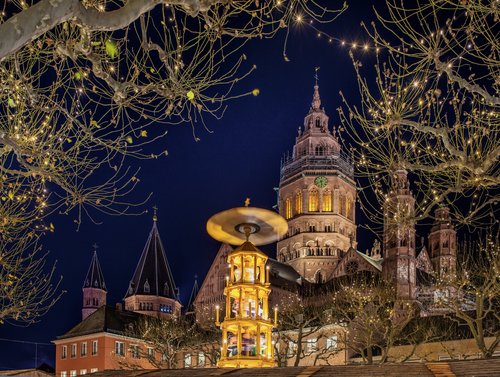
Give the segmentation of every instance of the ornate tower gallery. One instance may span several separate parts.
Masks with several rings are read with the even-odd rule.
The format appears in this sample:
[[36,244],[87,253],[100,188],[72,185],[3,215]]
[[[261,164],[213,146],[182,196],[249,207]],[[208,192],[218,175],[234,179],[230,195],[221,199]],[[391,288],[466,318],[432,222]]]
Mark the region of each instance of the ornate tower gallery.
[[353,166],[347,157],[343,155],[335,130],[330,131],[328,123],[329,118],[321,106],[319,87],[316,81],[311,108],[305,118],[303,128],[299,128],[292,155],[284,159],[281,166],[279,190],[279,213],[288,220],[289,230],[285,237],[278,242],[277,259],[290,265],[306,279],[312,282],[324,282],[330,280],[339,261],[350,247],[356,247],[356,236],[355,213],[356,191]]

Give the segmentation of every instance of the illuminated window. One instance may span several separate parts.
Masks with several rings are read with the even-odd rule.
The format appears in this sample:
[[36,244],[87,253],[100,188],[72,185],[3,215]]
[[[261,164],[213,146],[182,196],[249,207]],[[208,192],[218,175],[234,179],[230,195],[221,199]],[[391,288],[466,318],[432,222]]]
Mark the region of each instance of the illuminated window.
[[327,189],[326,188],[323,192],[322,201],[322,208],[323,212],[331,212],[332,210],[332,194],[331,190]]
[[295,200],[295,210],[297,214],[301,214],[302,212],[302,192],[300,191],[296,193]]
[[82,342],[81,344],[80,351],[82,352],[80,352],[82,357],[87,355],[87,342]]
[[315,352],[317,349],[317,339],[315,338],[311,338],[313,339],[307,339],[306,342],[306,352]]
[[160,304],[160,312],[167,313],[171,314],[173,312],[172,305],[166,304]]
[[80,375],[86,375],[87,374],[87,370],[85,369],[81,369],[80,371]]
[[67,377],[67,371],[61,371],[60,373],[60,377]]
[[124,343],[122,342],[116,341],[115,344],[115,354],[118,356],[123,356],[125,355],[124,348]]
[[309,191],[309,199],[308,208],[309,212],[317,212],[319,209],[319,194],[317,189],[314,188]]
[[328,350],[333,349],[337,349],[338,343],[338,339],[337,335],[333,335],[333,336],[328,337],[326,341],[326,347]]
[[77,371],[75,370],[71,370],[70,373],[70,377],[76,377],[77,373]]
[[287,355],[288,356],[294,356],[297,350],[297,344],[294,342],[290,340],[289,342],[288,340]]
[[139,359],[140,357],[140,353],[139,346],[137,345],[131,345],[130,351],[131,355],[131,357],[135,359]]
[[205,354],[203,352],[199,352],[198,355],[198,366],[202,367],[205,366],[205,359],[206,361]]
[[91,368],[90,371],[90,373],[94,373],[98,372],[98,368]]
[[285,200],[285,215],[286,219],[290,219],[292,216],[292,210],[290,197]]
[[190,368],[191,366],[191,355],[192,354],[188,353],[184,355],[184,367],[186,368]]

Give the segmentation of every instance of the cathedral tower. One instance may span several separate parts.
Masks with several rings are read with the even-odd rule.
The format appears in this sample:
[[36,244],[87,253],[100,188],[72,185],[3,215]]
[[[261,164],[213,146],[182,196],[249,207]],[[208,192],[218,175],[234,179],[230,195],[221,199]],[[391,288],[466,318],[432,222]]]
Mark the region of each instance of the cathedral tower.
[[99,261],[98,259],[96,250],[94,248],[94,251],[90,266],[86,276],[82,290],[83,294],[82,321],[84,320],[93,313],[100,307],[106,304],[107,291]]
[[158,232],[156,212],[153,218],[153,226],[131,281],[124,300],[126,310],[133,311],[149,315],[176,316],[180,315],[181,305],[179,299],[178,289],[175,284],[166,256],[165,251]]
[[440,207],[435,212],[435,221],[431,229],[429,237],[430,258],[435,272],[440,276],[447,273],[453,273],[456,271],[457,255],[456,232],[452,224],[449,212],[449,208],[445,207]]
[[391,190],[388,195],[384,207],[384,258],[382,268],[383,275],[386,280],[395,284],[397,297],[401,300],[415,300],[416,296],[416,264],[415,241],[415,200],[409,186],[406,170],[401,169],[396,171],[391,178],[392,180]]
[[351,246],[355,247],[356,243],[355,207],[356,195],[353,167],[348,158],[343,155],[335,130],[330,131],[328,123],[329,118],[321,106],[319,87],[316,81],[311,107],[304,120],[303,130],[299,128],[292,155],[284,160],[281,165],[279,192],[279,210],[281,215],[288,220],[289,230],[285,237],[277,243],[277,259],[290,265],[306,279],[312,282],[323,282],[331,279],[338,262]]

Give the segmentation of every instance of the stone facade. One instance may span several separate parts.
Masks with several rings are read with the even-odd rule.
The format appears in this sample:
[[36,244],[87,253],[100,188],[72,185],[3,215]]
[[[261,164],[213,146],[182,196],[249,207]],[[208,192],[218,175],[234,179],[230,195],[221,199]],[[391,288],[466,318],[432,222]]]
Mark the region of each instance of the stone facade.
[[435,222],[431,230],[429,237],[429,245],[431,253],[431,260],[434,271],[440,276],[440,275],[448,273],[454,273],[456,269],[457,248],[456,241],[456,232],[451,222],[448,208],[444,207],[436,210],[435,218]]
[[289,264],[306,280],[319,283],[327,281],[335,276],[334,272],[339,262],[350,247],[356,247],[355,203],[356,199],[356,189],[353,174],[353,167],[349,160],[342,152],[335,130],[329,129],[329,119],[321,105],[319,87],[315,84],[312,105],[304,120],[304,130],[299,129],[292,156],[282,161],[280,176],[279,195],[279,213],[289,221],[289,232],[277,245],[277,260]]
[[416,271],[415,216],[415,200],[410,189],[409,181],[405,170],[397,170],[392,178],[392,186],[384,206],[384,258],[382,266],[382,271],[383,275],[387,281],[393,282],[396,287],[396,294],[402,300],[416,300]]
[[106,306],[107,291],[102,271],[95,251],[83,285],[82,321],[52,342],[56,344],[56,377],[71,377],[109,369],[155,369],[145,357],[140,357],[147,352],[147,345],[141,340],[129,336],[131,324],[143,315],[169,317],[180,315],[182,306],[178,297],[178,293],[159,234],[155,213],[153,225],[137,266],[127,289],[123,304],[118,304],[114,307]]

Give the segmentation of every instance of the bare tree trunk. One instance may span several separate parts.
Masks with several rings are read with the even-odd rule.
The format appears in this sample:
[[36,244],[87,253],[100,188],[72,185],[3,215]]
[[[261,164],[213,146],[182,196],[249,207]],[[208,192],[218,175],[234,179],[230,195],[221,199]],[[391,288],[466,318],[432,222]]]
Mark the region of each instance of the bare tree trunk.
[[300,326],[297,335],[297,349],[294,364],[295,367],[299,366],[300,361],[302,352],[302,344],[303,332],[303,328],[304,327]]
[[370,346],[368,346],[366,350],[367,356],[367,364],[373,364],[373,352],[371,344]]

